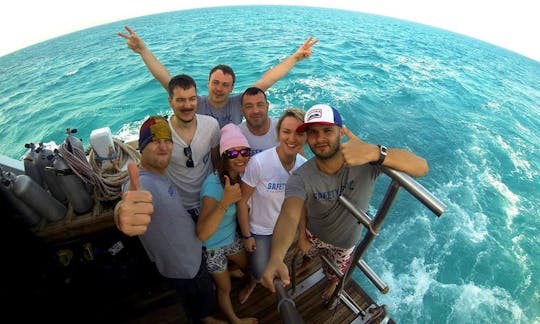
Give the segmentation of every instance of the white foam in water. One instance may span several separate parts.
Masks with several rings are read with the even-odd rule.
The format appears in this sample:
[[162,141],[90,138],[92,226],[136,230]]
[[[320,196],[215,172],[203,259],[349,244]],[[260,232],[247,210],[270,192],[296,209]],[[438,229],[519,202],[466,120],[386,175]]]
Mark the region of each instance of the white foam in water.
[[[452,310],[451,314],[447,319],[449,323],[488,323],[496,319],[502,323],[507,323],[511,318],[513,322],[519,322],[528,323],[521,308],[512,298],[508,291],[498,287],[484,287],[470,283],[466,283],[462,285],[455,285],[454,291],[457,295],[454,304],[450,306]],[[466,310],[475,310],[473,312]]]
[[424,303],[424,298],[433,288],[438,270],[436,265],[430,264],[426,265],[424,258],[414,258],[409,265],[407,270],[403,273],[395,274],[395,271],[385,271],[380,277],[389,285],[391,293],[381,296],[379,303],[388,305],[390,314],[395,313],[406,313],[416,320],[425,321],[423,313]]
[[520,197],[512,192],[507,185],[503,183],[499,174],[492,174],[486,170],[482,174],[481,178],[485,180],[498,192],[503,196],[507,203],[505,207],[506,215],[507,216],[506,223],[506,228],[511,231],[514,218],[519,215],[519,205]]
[[517,171],[525,174],[528,178],[528,179],[532,179],[535,172],[532,171],[530,162],[527,160],[531,157],[526,155],[519,150],[515,150],[512,146],[507,143],[501,135],[497,135],[496,140],[499,145],[509,154],[509,157],[514,165]]

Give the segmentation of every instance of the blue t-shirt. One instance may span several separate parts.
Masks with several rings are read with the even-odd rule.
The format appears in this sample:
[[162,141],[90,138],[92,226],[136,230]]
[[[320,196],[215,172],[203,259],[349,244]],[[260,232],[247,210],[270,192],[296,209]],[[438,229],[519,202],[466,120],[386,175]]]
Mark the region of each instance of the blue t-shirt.
[[[232,244],[234,241],[236,230],[236,204],[231,204],[227,209],[219,225],[217,230],[204,244],[207,249],[214,249]],[[215,173],[212,173],[207,176],[202,186],[201,193],[201,202],[203,197],[210,197],[219,202],[224,194],[224,189],[218,177]]]
[[[146,232],[138,236],[149,257],[155,264],[159,271],[164,277],[178,279],[189,279],[194,278],[200,268],[202,255],[202,244],[196,234],[195,224],[191,217],[185,209],[179,191],[166,175],[161,175],[145,170],[140,170],[140,183],[142,190],[147,190],[152,194],[154,210]],[[129,178],[123,187],[123,192],[129,188]]]
[[197,113],[214,117],[218,121],[220,129],[224,126],[229,123],[233,123],[237,125],[241,123],[243,116],[241,110],[241,94],[230,96],[226,103],[224,107],[220,108],[215,108],[210,104],[208,100],[208,96],[198,96],[198,100]]

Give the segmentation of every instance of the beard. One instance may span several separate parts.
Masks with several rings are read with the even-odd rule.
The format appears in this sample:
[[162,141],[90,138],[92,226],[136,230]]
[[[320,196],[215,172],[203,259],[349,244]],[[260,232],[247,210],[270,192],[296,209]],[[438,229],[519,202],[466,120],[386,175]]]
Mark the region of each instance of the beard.
[[339,141],[334,143],[330,144],[330,149],[326,152],[317,152],[316,148],[310,147],[313,153],[318,159],[323,160],[328,160],[332,158],[337,155],[340,151],[340,145]]

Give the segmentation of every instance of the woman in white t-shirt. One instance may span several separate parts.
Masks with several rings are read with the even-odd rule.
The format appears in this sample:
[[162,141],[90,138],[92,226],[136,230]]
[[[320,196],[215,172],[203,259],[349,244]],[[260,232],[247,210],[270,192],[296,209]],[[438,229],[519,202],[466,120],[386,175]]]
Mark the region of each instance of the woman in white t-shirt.
[[[285,111],[278,121],[276,127],[279,144],[275,147],[262,151],[251,158],[244,173],[241,178],[242,198],[238,203],[238,218],[244,246],[250,254],[250,264],[252,275],[257,282],[260,280],[269,258],[273,230],[279,214],[284,197],[286,183],[291,173],[307,160],[298,152],[303,152],[303,147],[306,142],[306,133],[297,133],[295,129],[304,122],[304,110],[293,108]],[[244,302],[247,298],[240,298]]]

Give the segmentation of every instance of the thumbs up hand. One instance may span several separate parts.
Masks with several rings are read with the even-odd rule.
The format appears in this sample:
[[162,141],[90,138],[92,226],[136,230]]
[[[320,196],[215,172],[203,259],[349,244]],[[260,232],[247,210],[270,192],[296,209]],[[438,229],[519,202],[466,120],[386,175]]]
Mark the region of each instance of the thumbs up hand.
[[375,145],[367,143],[363,141],[349,130],[344,124],[342,130],[343,134],[348,137],[348,141],[341,144],[341,151],[345,161],[346,165],[351,166],[362,165],[374,161],[378,160],[379,152],[378,147]]
[[150,192],[142,190],[140,189],[139,170],[135,163],[131,162],[128,165],[128,172],[130,179],[129,187],[128,191],[124,192],[122,196],[122,200],[116,205],[114,215],[115,223],[118,229],[127,235],[132,236],[146,233],[147,227],[151,220],[151,216],[153,212],[152,196]]
[[225,182],[224,193],[222,198],[221,201],[225,208],[226,208],[231,204],[238,202],[242,197],[242,193],[240,188],[240,184],[238,183],[231,185],[229,177],[226,175],[224,176]]

